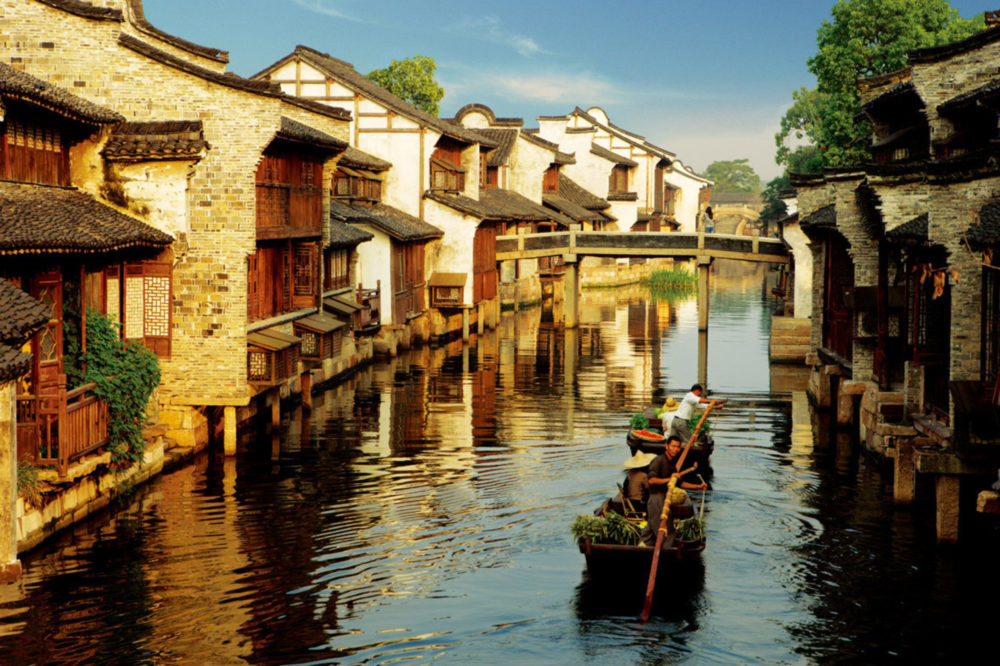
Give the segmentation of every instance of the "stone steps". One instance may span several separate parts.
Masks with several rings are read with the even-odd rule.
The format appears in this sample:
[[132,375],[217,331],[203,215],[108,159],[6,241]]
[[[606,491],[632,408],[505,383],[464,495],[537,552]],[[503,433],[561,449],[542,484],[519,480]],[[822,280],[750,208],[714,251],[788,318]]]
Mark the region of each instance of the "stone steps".
[[773,316],[771,320],[771,331],[769,345],[770,358],[772,363],[804,363],[806,355],[810,352],[811,336],[811,323],[810,319],[777,316]]

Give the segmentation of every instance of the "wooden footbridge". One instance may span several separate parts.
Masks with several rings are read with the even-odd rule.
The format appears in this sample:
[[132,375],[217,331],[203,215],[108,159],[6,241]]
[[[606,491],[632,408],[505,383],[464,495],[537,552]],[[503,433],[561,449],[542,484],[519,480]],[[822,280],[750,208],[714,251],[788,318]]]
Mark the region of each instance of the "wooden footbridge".
[[698,232],[594,232],[570,230],[559,232],[499,236],[496,240],[496,261],[516,260],[555,256],[561,256],[566,267],[564,290],[565,327],[574,328],[578,323],[579,283],[578,261],[585,256],[616,257],[667,257],[696,260],[698,275],[699,330],[706,330],[708,323],[708,285],[709,267],[715,258],[772,263],[789,263],[788,250],[781,240],[767,237],[735,235]]

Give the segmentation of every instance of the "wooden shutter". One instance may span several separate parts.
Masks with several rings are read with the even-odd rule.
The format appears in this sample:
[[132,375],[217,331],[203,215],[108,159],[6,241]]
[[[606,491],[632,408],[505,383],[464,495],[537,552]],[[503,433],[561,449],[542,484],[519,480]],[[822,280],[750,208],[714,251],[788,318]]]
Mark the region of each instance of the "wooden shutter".
[[122,307],[122,331],[124,339],[139,342],[161,357],[168,357],[170,353],[171,329],[172,265],[168,263],[152,262],[126,264],[124,268],[124,283]]

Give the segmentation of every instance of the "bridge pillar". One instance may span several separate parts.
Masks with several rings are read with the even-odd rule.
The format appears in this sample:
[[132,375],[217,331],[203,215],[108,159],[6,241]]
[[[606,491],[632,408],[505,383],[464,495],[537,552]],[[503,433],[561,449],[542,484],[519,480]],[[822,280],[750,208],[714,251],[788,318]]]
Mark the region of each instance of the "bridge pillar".
[[698,292],[698,325],[699,331],[706,331],[708,327],[709,284],[709,272],[712,260],[711,257],[699,256],[696,261],[697,266]]
[[564,324],[567,329],[577,328],[579,321],[579,269],[578,258],[576,254],[563,254],[563,260],[565,265],[564,284]]

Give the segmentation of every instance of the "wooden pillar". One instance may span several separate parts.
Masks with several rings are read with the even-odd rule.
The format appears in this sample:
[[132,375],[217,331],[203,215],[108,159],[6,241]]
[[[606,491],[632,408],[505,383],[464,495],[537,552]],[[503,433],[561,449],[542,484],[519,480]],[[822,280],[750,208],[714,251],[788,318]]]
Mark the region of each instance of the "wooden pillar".
[[707,388],[708,384],[707,379],[707,358],[708,334],[708,330],[700,330],[698,337],[698,383]]
[[223,410],[223,432],[224,452],[226,456],[234,456],[236,452],[237,435],[236,410],[235,406],[225,406]]
[[468,342],[470,337],[470,308],[467,307],[462,309],[462,338],[464,342]]
[[942,543],[957,543],[959,527],[959,503],[960,477],[953,475],[940,475],[935,478],[936,501],[936,522],[937,542]]
[[281,415],[281,408],[280,387],[275,386],[269,390],[269,394],[271,406],[271,424],[273,429],[276,430],[280,427]]
[[908,438],[898,438],[896,442],[894,464],[894,485],[893,494],[895,503],[903,505],[913,502],[915,488],[914,477],[915,473],[914,466],[914,449],[913,440]]
[[708,327],[709,285],[709,273],[711,262],[711,258],[707,257],[700,257],[697,259],[698,297],[698,326],[700,331],[706,331]]
[[564,286],[564,324],[566,329],[577,328],[579,321],[579,274],[576,254],[567,254],[562,257],[565,265]]
[[482,300],[476,305],[477,309],[477,334],[481,336],[485,333],[485,308]]
[[16,431],[16,394],[14,382],[0,382],[0,583],[16,581],[21,575],[21,564],[18,560],[16,530],[17,475]]
[[308,411],[311,411],[313,404],[312,393],[313,379],[312,372],[308,370],[300,374],[301,399],[303,408]]

